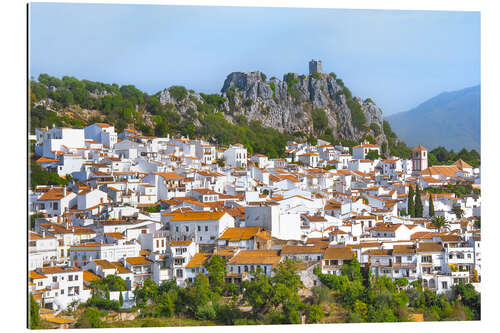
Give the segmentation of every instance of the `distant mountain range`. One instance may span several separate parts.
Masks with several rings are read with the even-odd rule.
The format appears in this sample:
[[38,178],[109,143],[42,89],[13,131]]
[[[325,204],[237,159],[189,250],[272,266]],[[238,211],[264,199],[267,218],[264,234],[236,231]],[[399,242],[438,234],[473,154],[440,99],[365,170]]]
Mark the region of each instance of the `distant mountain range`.
[[410,147],[414,147],[421,144],[430,150],[439,146],[443,146],[456,152],[463,148],[480,150],[480,85],[475,86],[456,91],[442,93],[426,101],[410,111],[395,114],[385,118],[390,124],[393,130],[398,136],[402,140]]

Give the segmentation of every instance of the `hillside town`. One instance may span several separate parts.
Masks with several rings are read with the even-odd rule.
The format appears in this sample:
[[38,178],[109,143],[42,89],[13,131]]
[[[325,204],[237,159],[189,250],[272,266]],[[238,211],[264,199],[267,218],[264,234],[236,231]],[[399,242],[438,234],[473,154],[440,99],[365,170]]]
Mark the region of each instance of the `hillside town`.
[[[340,276],[343,265],[355,259],[374,276],[387,276],[394,280],[405,278],[408,282],[421,281],[423,288],[442,294],[461,282],[470,283],[479,291],[481,277],[480,186],[481,172],[461,159],[450,165],[428,165],[428,150],[420,145],[412,149],[412,159],[381,158],[381,146],[364,141],[353,147],[335,146],[320,139],[316,145],[288,141],[284,158],[269,158],[262,154],[252,154],[240,143],[225,148],[209,142],[181,137],[149,137],[129,128],[118,134],[113,126],[105,123],[95,123],[84,128],[37,128],[33,136],[35,163],[43,169],[67,180],[67,185],[39,185],[29,189],[29,210],[33,221],[29,231],[29,291],[42,309],[59,313],[75,303],[84,303],[92,297],[92,282],[114,275],[125,281],[126,292],[110,292],[109,299],[123,299],[123,308],[135,305],[135,290],[149,280],[160,286],[164,281],[174,281],[181,289],[194,281],[197,275],[206,272],[205,264],[213,255],[223,258],[227,266],[226,282],[237,284],[252,279],[258,268],[271,277],[278,265],[286,260],[299,262],[301,281],[307,289],[321,284],[315,271]],[[475,191],[460,196],[448,189],[460,184]],[[53,316],[52,320],[63,326],[68,323]]]

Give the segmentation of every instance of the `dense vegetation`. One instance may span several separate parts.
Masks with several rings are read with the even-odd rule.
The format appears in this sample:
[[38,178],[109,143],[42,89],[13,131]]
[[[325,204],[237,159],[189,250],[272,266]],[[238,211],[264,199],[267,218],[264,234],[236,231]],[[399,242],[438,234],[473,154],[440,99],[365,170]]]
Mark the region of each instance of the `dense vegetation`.
[[444,193],[453,193],[458,197],[462,197],[466,195],[480,195],[480,189],[476,189],[471,186],[473,185],[467,184],[446,184],[448,185],[437,187],[429,187],[424,189],[425,192],[437,194]]
[[448,151],[445,147],[440,146],[432,150],[428,154],[428,162],[429,166],[436,165],[448,165],[453,163],[460,159],[471,165],[472,167],[476,167],[480,166],[480,154],[474,149],[469,151],[464,148],[457,153],[452,150]]
[[[207,274],[199,274],[194,281],[190,283],[184,288],[179,288],[174,280],[164,282],[159,286],[150,280],[146,280],[142,287],[138,287],[135,291],[137,307],[140,311],[140,318],[187,318],[227,325],[270,324],[301,323],[301,315],[305,315],[309,323],[318,322],[323,317],[323,313],[317,306],[302,301],[298,293],[303,286],[297,272],[296,264],[290,261],[285,261],[275,271],[275,275],[270,277],[259,269],[255,273],[255,278],[250,281],[244,281],[241,286],[225,282],[224,277],[227,273],[226,264],[220,257],[214,256],[205,264]],[[109,301],[105,293],[111,290],[110,285],[114,285],[116,290],[123,288],[118,277],[110,281],[93,283],[94,295],[87,303],[85,311],[79,321],[79,327],[102,327],[103,324],[96,315],[101,310],[117,310],[116,301]],[[251,312],[241,310],[241,306],[251,306]]]
[[30,167],[30,184],[32,188],[33,188],[39,185],[68,185],[68,180],[60,177],[57,173],[44,170],[41,166],[36,163],[31,162]]
[[423,289],[420,281],[416,281],[409,285],[408,280],[401,278],[394,281],[387,277],[372,277],[369,272],[363,272],[355,258],[350,264],[343,265],[341,276],[322,274],[318,269],[316,273],[322,283],[334,292],[334,298],[348,310],[348,322],[383,322],[410,321],[410,313],[423,313],[425,321],[460,320],[480,320],[480,294],[475,291],[473,286],[469,284],[460,284],[454,287],[450,293],[438,295],[430,290]]
[[[312,296],[306,297],[299,296],[299,290],[304,287],[299,277],[296,263],[287,260],[274,270],[274,274],[271,278],[260,269],[254,272],[254,279],[245,281],[240,285],[225,282],[224,277],[227,273],[225,261],[221,257],[214,256],[204,265],[208,274],[200,274],[184,288],[179,288],[174,280],[164,282],[159,286],[150,280],[146,280],[143,285],[135,290],[136,300],[136,309],[140,309],[140,313],[133,325],[138,323],[142,326],[160,326],[174,323],[173,319],[194,324],[198,323],[232,325],[271,324],[290,324],[301,323],[303,317],[307,323],[322,322],[325,317],[343,314],[337,321],[360,322],[382,322],[411,321],[410,313],[423,313],[425,320],[480,320],[480,296],[470,284],[460,284],[454,287],[450,293],[438,295],[432,291],[423,289],[419,280],[410,285],[405,278],[393,281],[386,277],[372,277],[369,272],[361,269],[359,262],[355,259],[342,267],[341,275],[322,274],[319,269],[315,271],[323,285],[312,288]],[[116,310],[116,301],[108,301],[106,294],[109,290],[122,290],[124,284],[116,277],[97,283],[93,283],[94,295],[87,303],[83,312],[77,323],[77,327],[108,327],[100,319],[100,312],[110,310]]]

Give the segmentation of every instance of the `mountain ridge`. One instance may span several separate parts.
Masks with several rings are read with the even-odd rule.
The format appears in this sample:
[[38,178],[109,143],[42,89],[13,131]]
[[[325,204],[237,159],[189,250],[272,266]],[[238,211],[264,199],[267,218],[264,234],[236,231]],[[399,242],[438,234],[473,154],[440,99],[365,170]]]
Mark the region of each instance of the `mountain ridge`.
[[429,149],[435,148],[439,146],[443,146],[449,149],[458,150],[462,148],[480,150],[480,85],[473,86],[454,91],[449,91],[441,93],[421,103],[414,108],[408,111],[390,115],[385,118],[391,125],[393,129],[401,139],[411,146],[421,143]]

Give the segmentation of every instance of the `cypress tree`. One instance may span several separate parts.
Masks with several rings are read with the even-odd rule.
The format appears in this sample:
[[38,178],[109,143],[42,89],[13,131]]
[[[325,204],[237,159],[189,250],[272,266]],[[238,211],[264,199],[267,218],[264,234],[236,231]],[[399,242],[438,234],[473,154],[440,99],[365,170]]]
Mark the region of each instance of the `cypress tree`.
[[414,196],[414,191],[412,186],[409,187],[408,200],[408,204],[407,209],[408,207],[408,212],[407,212],[410,217],[415,217],[415,213]]
[[421,199],[421,194],[419,186],[417,185],[416,189],[415,200],[415,217],[423,217],[423,207]]
[[429,201],[429,216],[432,217],[436,214],[435,213],[433,201],[432,193],[429,193],[430,196]]

